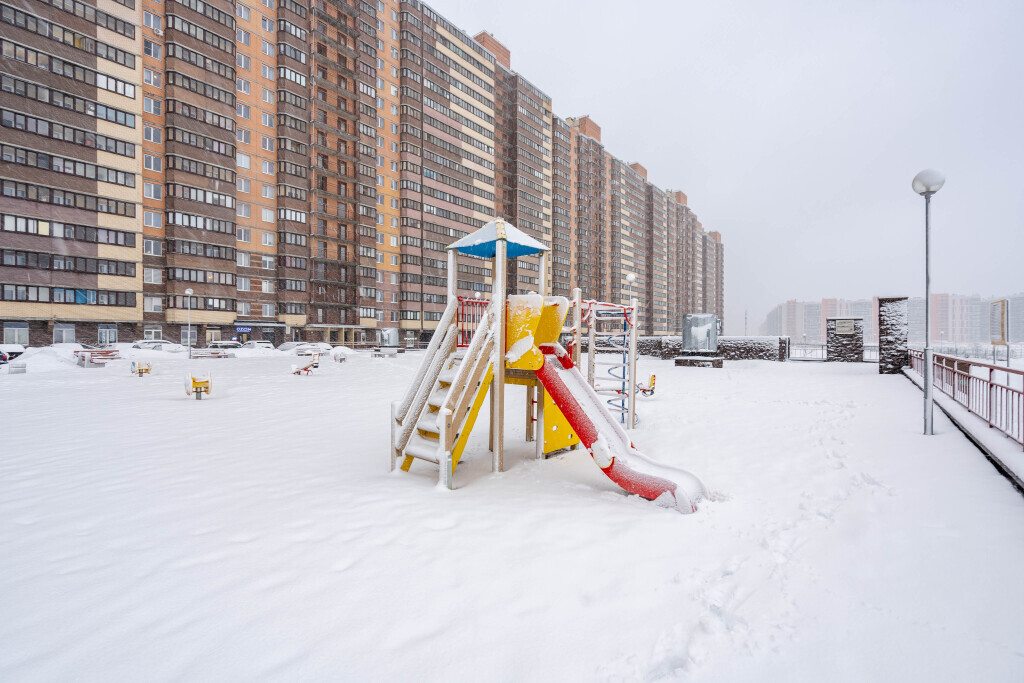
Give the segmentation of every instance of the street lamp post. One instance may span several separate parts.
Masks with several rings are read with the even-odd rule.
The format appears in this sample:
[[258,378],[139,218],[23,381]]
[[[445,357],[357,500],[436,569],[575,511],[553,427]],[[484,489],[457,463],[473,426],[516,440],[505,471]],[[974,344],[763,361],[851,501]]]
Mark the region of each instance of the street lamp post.
[[187,326],[188,342],[187,340],[188,348],[188,358],[191,359],[192,344],[191,325],[190,315],[191,313],[191,298],[193,294],[193,290],[189,288],[185,290],[187,302]]
[[933,435],[933,371],[930,322],[930,198],[943,187],[945,180],[944,176],[938,171],[927,169],[917,174],[913,180],[912,186],[914,190],[925,198],[925,264],[926,268],[925,287],[925,338],[924,361],[924,435]]
[[633,284],[636,279],[636,275],[633,273],[628,273],[626,277],[627,283],[628,281],[629,293],[630,305],[632,305],[633,295]]

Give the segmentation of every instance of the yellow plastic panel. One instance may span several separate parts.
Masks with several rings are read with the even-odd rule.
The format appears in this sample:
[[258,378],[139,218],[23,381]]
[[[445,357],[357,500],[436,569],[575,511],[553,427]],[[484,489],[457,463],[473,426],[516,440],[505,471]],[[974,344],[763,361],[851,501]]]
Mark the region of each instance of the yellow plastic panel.
[[506,327],[506,337],[507,367],[516,369],[537,370],[543,363],[543,356],[536,347],[535,334],[540,323],[544,299],[538,295],[514,295],[508,297],[508,309]]
[[556,342],[561,332],[569,305],[569,301],[566,297],[556,296],[545,297],[541,313],[541,319],[535,334],[535,345]]
[[549,393],[544,391],[544,453],[549,453],[573,446],[579,443],[579,438],[573,431],[567,420],[552,399]]

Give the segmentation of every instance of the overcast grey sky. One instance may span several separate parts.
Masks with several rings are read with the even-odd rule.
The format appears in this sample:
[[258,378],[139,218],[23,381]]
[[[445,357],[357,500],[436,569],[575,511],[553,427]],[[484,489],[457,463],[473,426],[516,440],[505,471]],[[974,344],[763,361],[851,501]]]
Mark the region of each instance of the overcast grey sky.
[[948,183],[932,201],[932,290],[996,295],[1024,291],[1024,0],[858,2],[603,2],[432,0],[428,4],[472,35],[486,29],[511,49],[512,67],[551,96],[558,116],[591,115],[602,128],[602,140],[616,157],[642,163],[658,187],[684,190],[706,229],[721,231],[726,247],[726,323],[729,333],[742,333],[744,309],[748,309],[752,334],[769,308],[785,300],[924,294],[923,200],[911,191],[912,176],[928,166],[943,171]]

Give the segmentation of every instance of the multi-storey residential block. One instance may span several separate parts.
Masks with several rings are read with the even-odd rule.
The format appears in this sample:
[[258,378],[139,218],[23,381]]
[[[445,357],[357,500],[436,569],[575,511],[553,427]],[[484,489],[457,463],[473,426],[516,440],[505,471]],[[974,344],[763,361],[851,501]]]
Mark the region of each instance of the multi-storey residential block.
[[127,5],[101,0],[96,6],[28,0],[0,6],[0,111],[2,139],[0,161],[0,248],[0,314],[6,339],[14,338],[36,345],[70,341],[111,342],[138,334],[143,315],[142,222],[143,176],[142,125],[143,103],[153,107],[143,93],[142,9],[131,0]]
[[[645,167],[616,159],[601,143],[601,128],[588,116],[564,119],[552,115],[552,98],[512,68],[510,51],[488,32],[472,37],[417,0],[244,0],[96,0],[97,5],[39,0],[1,1],[2,152],[0,159],[0,315],[5,341],[39,345],[59,341],[114,342],[149,336],[204,344],[218,339],[321,340],[337,343],[377,342],[388,328],[410,342],[428,338],[447,304],[445,247],[499,214],[551,247],[547,273],[540,273],[538,259],[513,261],[509,291],[546,290],[568,296],[578,285],[584,297],[625,303],[632,295],[641,300],[638,320],[645,333],[677,332],[683,312],[721,311],[722,266],[720,237],[704,233],[681,192],[665,192],[648,182]],[[464,257],[455,276],[460,296],[489,296],[491,263]]]

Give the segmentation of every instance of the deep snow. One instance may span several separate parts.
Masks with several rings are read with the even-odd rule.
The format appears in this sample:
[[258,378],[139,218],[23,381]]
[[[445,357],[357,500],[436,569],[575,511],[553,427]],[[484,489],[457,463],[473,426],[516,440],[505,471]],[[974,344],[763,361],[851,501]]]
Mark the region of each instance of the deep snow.
[[86,371],[47,349],[26,355],[27,375],[0,376],[3,422],[0,475],[0,680],[607,680],[786,681],[1024,680],[1024,501],[941,415],[936,417],[936,437],[920,436],[920,392],[902,376],[879,376],[871,364],[728,362],[725,369],[675,368],[670,361],[641,358],[637,376],[659,375],[655,397],[638,399],[637,447],[651,458],[696,472],[721,498],[687,516],[618,491],[582,451],[538,463],[523,441],[523,388],[509,388],[505,474],[490,474],[485,421],[479,423],[449,492],[436,488],[437,470],[417,461],[411,473],[387,473],[389,403],[401,397],[421,355],[379,359],[358,352],[339,364],[326,359],[310,378],[288,374],[296,358],[275,352],[192,363],[216,378],[213,396],[200,402],[184,397],[185,360],[177,354],[134,352],[154,365],[152,377],[130,377],[127,359]]

